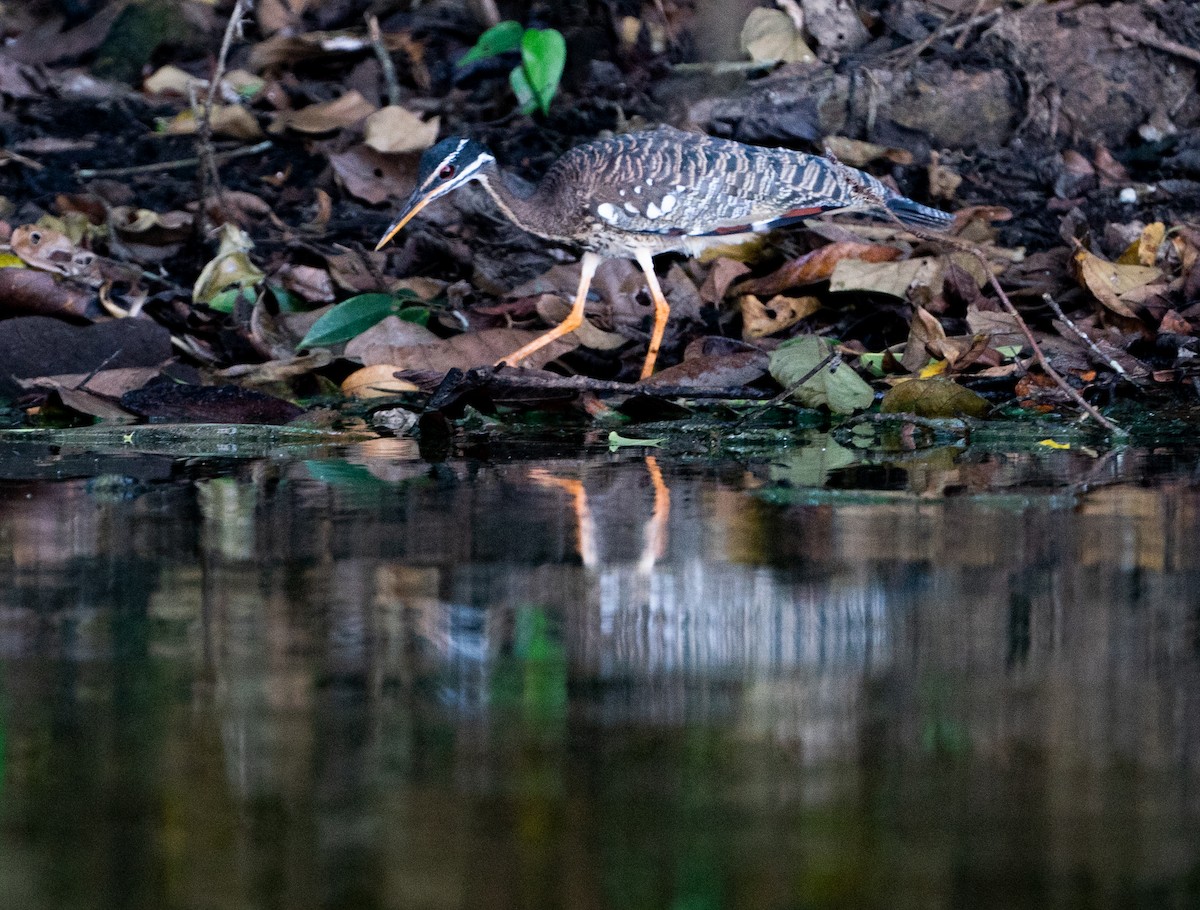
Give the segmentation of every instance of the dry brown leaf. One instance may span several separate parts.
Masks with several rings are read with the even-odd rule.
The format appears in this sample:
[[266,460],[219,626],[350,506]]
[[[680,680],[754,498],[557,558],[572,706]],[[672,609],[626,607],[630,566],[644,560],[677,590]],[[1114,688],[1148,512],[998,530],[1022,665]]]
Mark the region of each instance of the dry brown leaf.
[[821,306],[819,299],[811,296],[798,297],[776,296],[764,304],[757,296],[748,294],[740,297],[739,302],[743,323],[742,339],[749,341],[769,336],[792,326],[816,312]]
[[699,290],[700,297],[703,302],[710,305],[719,305],[724,298],[731,284],[749,271],[748,266],[736,260],[727,258],[719,258],[713,264]]
[[1168,310],[1161,320],[1158,330],[1160,334],[1165,333],[1171,334],[1188,335],[1192,333],[1193,329],[1190,323],[1185,319],[1175,310]]
[[409,381],[396,378],[397,367],[387,364],[378,364],[357,370],[343,381],[341,387],[342,393],[359,398],[390,397],[398,393],[420,391],[419,387]]
[[357,124],[377,109],[356,90],[351,90],[331,101],[314,104],[299,110],[279,113],[269,128],[270,133],[278,133],[289,128],[298,132],[313,134],[330,132]]
[[826,152],[836,157],[839,161],[854,167],[863,167],[875,161],[886,160],[896,164],[909,165],[913,163],[914,157],[910,151],[841,136],[828,136],[822,141]]
[[752,9],[744,24],[740,39],[741,50],[754,61],[763,63],[816,61],[816,57],[788,15],[779,9],[759,8]]
[[1163,222],[1153,222],[1143,228],[1138,237],[1122,254],[1117,261],[1117,265],[1131,265],[1154,266],[1158,258],[1158,251],[1165,238],[1165,226]]
[[645,381],[645,385],[652,387],[658,385],[674,385],[707,388],[726,388],[746,385],[761,378],[768,372],[769,357],[765,352],[755,350],[695,356],[689,357],[679,364],[659,371]]
[[[213,105],[210,117],[210,126],[214,134],[244,140],[255,140],[263,137],[263,132],[253,114],[243,106],[234,104],[228,105]],[[169,135],[190,135],[198,132],[198,122],[196,114],[191,108],[181,112],[167,122],[163,132]]]
[[1109,262],[1081,248],[1073,257],[1079,282],[1103,305],[1114,312],[1130,318],[1138,318],[1138,292],[1163,278],[1162,272],[1157,268],[1140,265],[1126,265]]
[[365,144],[381,153],[400,153],[419,152],[428,148],[436,142],[439,130],[440,119],[436,116],[424,122],[419,115],[399,106],[389,105],[367,116],[365,127]]
[[946,334],[940,322],[923,308],[917,305],[914,309],[909,335],[900,362],[909,372],[915,372],[925,367],[930,358],[929,346],[945,338]]
[[[625,336],[598,328],[585,316],[582,325],[572,333],[583,347],[598,350],[614,350],[626,344],[628,340]],[[538,298],[536,308],[539,315],[547,324],[556,325],[564,320],[572,307],[558,295],[547,294]]]
[[39,388],[56,389],[79,389],[93,394],[118,398],[125,393],[142,387],[159,375],[160,366],[132,367],[106,369],[93,373],[63,374],[35,377],[16,380],[23,387],[29,389]]
[[[389,361],[399,370],[424,370],[444,372],[452,368],[467,369],[482,366],[489,366],[509,356],[527,343],[541,336],[543,332],[504,328],[494,328],[460,335],[430,343],[394,350],[395,358]],[[549,344],[521,363],[524,367],[539,368],[577,347],[579,343],[573,336],[569,335]]]
[[963,177],[953,169],[940,163],[939,156],[936,151],[931,151],[931,160],[927,170],[929,183],[929,192],[934,199],[953,200],[963,181]]
[[172,211],[161,214],[147,209],[137,209],[127,206],[118,206],[108,212],[109,225],[114,234],[136,259],[143,262],[160,262],[177,253],[191,236],[194,218],[191,214],[180,211]]
[[328,271],[318,267],[296,264],[285,264],[279,271],[276,276],[285,289],[312,303],[330,303],[336,298],[332,279]]
[[788,262],[774,272],[762,278],[742,282],[736,289],[739,294],[753,294],[762,296],[778,294],[790,288],[808,285],[827,280],[833,275],[838,263],[845,259],[866,262],[887,262],[897,259],[902,254],[900,250],[890,246],[852,241],[839,241],[827,245]]
[[991,347],[996,348],[1009,346],[1021,348],[1027,344],[1027,340],[1015,317],[1004,311],[983,309],[978,303],[972,303],[967,307],[966,321],[972,333],[989,336]]
[[260,0],[255,8],[257,20],[261,31],[266,35],[271,35],[289,26],[300,25],[305,9],[310,5],[309,0]]
[[357,360],[367,366],[391,364],[404,356],[398,352],[417,346],[436,343],[442,339],[424,326],[390,315],[348,342],[344,354],[348,359]]
[[347,191],[356,197],[372,204],[379,204],[391,199],[405,198],[412,189],[415,182],[417,161],[415,155],[401,156],[384,155],[365,145],[356,145],[343,152],[331,154],[329,159],[335,173]]

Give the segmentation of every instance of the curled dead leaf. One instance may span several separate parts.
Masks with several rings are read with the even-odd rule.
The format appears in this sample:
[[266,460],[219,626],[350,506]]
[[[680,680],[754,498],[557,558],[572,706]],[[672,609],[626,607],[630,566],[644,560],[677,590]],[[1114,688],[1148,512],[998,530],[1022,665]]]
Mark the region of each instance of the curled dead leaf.
[[425,122],[420,116],[400,106],[389,105],[368,115],[365,125],[365,144],[379,152],[393,153],[421,152],[435,143],[438,135],[440,120],[436,116]]
[[356,90],[351,90],[331,101],[314,104],[298,110],[278,113],[268,130],[274,134],[288,129],[309,134],[332,132],[361,122],[377,109]]
[[860,261],[864,263],[894,261],[902,255],[901,250],[890,246],[852,241],[838,241],[822,247],[788,262],[774,272],[761,278],[742,282],[736,287],[737,293],[763,296],[778,294],[790,288],[813,284],[830,279],[839,263],[844,260]]
[[1157,268],[1139,265],[1111,263],[1083,249],[1079,249],[1073,257],[1078,281],[1105,307],[1118,314],[1130,318],[1138,318],[1140,307],[1139,292],[1163,278],[1162,272]]
[[343,393],[350,396],[360,398],[389,397],[399,393],[421,391],[418,386],[406,380],[398,379],[395,375],[399,368],[389,364],[378,364],[357,370],[345,379],[340,387]]
[[[624,336],[617,333],[604,331],[596,326],[585,316],[581,325],[572,333],[581,346],[596,350],[614,350],[626,344],[627,340]],[[557,325],[567,316],[572,307],[559,296],[547,294],[540,297],[537,302],[536,307],[539,316],[550,325]]]
[[819,299],[811,296],[793,297],[777,295],[765,303],[756,296],[748,294],[738,298],[743,322],[742,336],[744,340],[752,340],[769,336],[792,326],[816,312],[821,306]]

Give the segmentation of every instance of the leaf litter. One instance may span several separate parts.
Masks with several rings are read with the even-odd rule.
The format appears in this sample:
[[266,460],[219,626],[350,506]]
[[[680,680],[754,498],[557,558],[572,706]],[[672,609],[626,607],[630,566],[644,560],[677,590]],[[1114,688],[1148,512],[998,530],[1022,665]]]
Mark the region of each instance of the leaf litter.
[[[36,424],[52,398],[78,420],[203,419],[303,420],[340,388],[346,425],[362,415],[362,396],[414,411],[428,405],[431,377],[486,367],[564,317],[579,275],[571,255],[516,230],[472,190],[431,206],[385,253],[368,252],[414,184],[418,154],[448,133],[485,140],[519,179],[536,180],[559,152],[596,135],[661,122],[673,97],[686,97],[689,124],[721,135],[833,154],[957,215],[951,243],[849,218],[817,219],[743,248],[721,248],[700,261],[660,261],[659,274],[673,309],[658,375],[643,385],[720,393],[778,396],[831,351],[841,360],[789,393],[797,405],[845,415],[877,406],[919,414],[1072,411],[1072,398],[1193,406],[1200,391],[1200,154],[1200,103],[1180,87],[1172,51],[1119,37],[1134,34],[1183,45],[1200,30],[1200,15],[1185,2],[1091,4],[1077,20],[1064,11],[997,6],[995,14],[964,22],[943,2],[877,3],[884,15],[817,0],[754,9],[722,51],[685,4],[665,3],[666,20],[614,17],[606,45],[564,6],[535,28],[509,24],[486,54],[469,52],[486,24],[442,19],[423,7],[388,14],[375,35],[363,25],[367,2],[261,2],[247,27],[234,31],[223,71],[212,68],[238,3],[182,2],[189,35],[167,28],[139,74],[106,63],[120,4],[100,4],[91,19],[61,31],[32,11],[16,21],[0,56],[0,361],[8,397]],[[631,262],[605,262],[596,277],[584,325],[527,364],[617,387],[636,379],[652,313],[642,277]],[[1013,58],[1038,78],[1083,59],[1096,86],[1129,90],[1128,128],[1098,120],[1080,80],[1063,77],[1056,109],[1031,104],[1021,117],[987,67],[1004,65]],[[834,108],[856,71],[880,86],[871,122],[823,120],[831,107],[809,108],[800,85],[828,87]],[[69,331],[111,327],[95,359],[81,364],[47,324]],[[913,77],[943,80],[917,107],[886,87],[911,64]],[[575,394],[578,417],[607,413],[595,396],[621,401],[625,392]],[[976,137],[964,140],[952,120],[960,103],[978,110]],[[566,70],[539,54],[560,32],[566,39]],[[507,85],[507,71],[526,73],[525,113]],[[776,100],[798,91],[790,107],[759,103],[760,90],[773,84]],[[1137,70],[1093,68],[1121,53]],[[509,370],[499,370],[485,387],[498,400]],[[150,3],[140,16],[168,15],[167,5]],[[131,365],[132,345],[152,352]],[[717,46],[706,60],[688,48]],[[1055,60],[1029,50],[1057,47]]]

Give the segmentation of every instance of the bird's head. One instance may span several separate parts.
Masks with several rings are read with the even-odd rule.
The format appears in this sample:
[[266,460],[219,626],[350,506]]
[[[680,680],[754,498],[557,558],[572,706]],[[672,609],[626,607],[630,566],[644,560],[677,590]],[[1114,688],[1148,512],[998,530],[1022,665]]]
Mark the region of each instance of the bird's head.
[[424,152],[420,159],[416,186],[399,216],[376,246],[377,251],[388,243],[401,228],[429,203],[474,179],[479,179],[482,170],[496,160],[485,147],[471,139],[452,137],[441,141]]

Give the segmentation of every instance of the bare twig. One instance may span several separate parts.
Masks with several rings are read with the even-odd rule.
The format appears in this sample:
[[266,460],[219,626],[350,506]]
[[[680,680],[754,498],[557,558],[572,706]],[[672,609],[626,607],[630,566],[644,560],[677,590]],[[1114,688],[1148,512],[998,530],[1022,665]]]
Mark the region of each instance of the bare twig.
[[1166,38],[1156,32],[1152,33],[1140,30],[1119,22],[1109,22],[1111,30],[1123,36],[1146,46],[1172,54],[1200,65],[1200,50]]
[[1065,314],[1060,306],[1049,293],[1042,293],[1043,300],[1054,312],[1059,319],[1088,347],[1092,354],[1116,373],[1125,378],[1130,378],[1127,371],[1115,360],[1101,351],[1094,341],[1069,318]]
[[593,379],[582,376],[560,376],[540,372],[529,374],[518,368],[503,367],[494,369],[490,375],[481,370],[478,374],[486,383],[516,388],[539,389],[550,391],[586,391],[644,395],[661,398],[721,399],[728,400],[763,400],[770,393],[740,386],[732,387],[711,388],[645,383],[633,383]]
[[841,364],[842,360],[840,351],[834,350],[798,379],[782,391],[758,407],[746,414],[733,424],[733,428],[739,427],[745,423],[760,416],[768,410],[789,398],[799,389],[824,369],[828,367],[832,374]]
[[[219,200],[224,196],[215,151],[212,144],[211,116],[217,93],[226,71],[229,51],[236,35],[240,35],[243,18],[252,6],[253,0],[235,0],[223,38],[214,72],[210,81],[197,121],[197,150],[201,165],[200,175],[201,189],[201,217],[198,221],[202,226],[207,219],[208,201],[211,195],[215,194]],[[195,111],[194,90],[189,86],[193,107]]]
[[[118,177],[152,173],[198,166],[203,162],[198,156],[182,159],[116,168],[98,169],[80,169],[76,171],[76,176],[81,179],[89,179],[99,177]],[[260,153],[272,147],[272,141],[266,140],[254,145],[217,153],[213,157],[216,162],[221,163],[236,158]]]
[[1003,308],[1016,322],[1044,373],[1073,401],[1093,419],[1111,433],[1125,435],[1126,431],[1104,416],[1092,405],[1052,367],[1028,325],[1002,288],[981,249],[976,245],[961,239],[933,233],[903,222],[887,207],[884,199],[870,187],[865,185],[854,176],[853,170],[835,162],[843,178],[855,183],[856,194],[870,200],[880,211],[880,215],[917,237],[924,240],[969,254],[978,262],[987,277],[988,282],[997,295]]
[[36,171],[42,170],[45,166],[37,161],[19,154],[10,150],[0,148],[0,165],[12,161],[30,168]]
[[368,14],[367,19],[369,35],[374,51],[382,69],[386,86],[389,106],[400,106],[401,95],[394,63],[384,41],[377,17],[373,14]]

